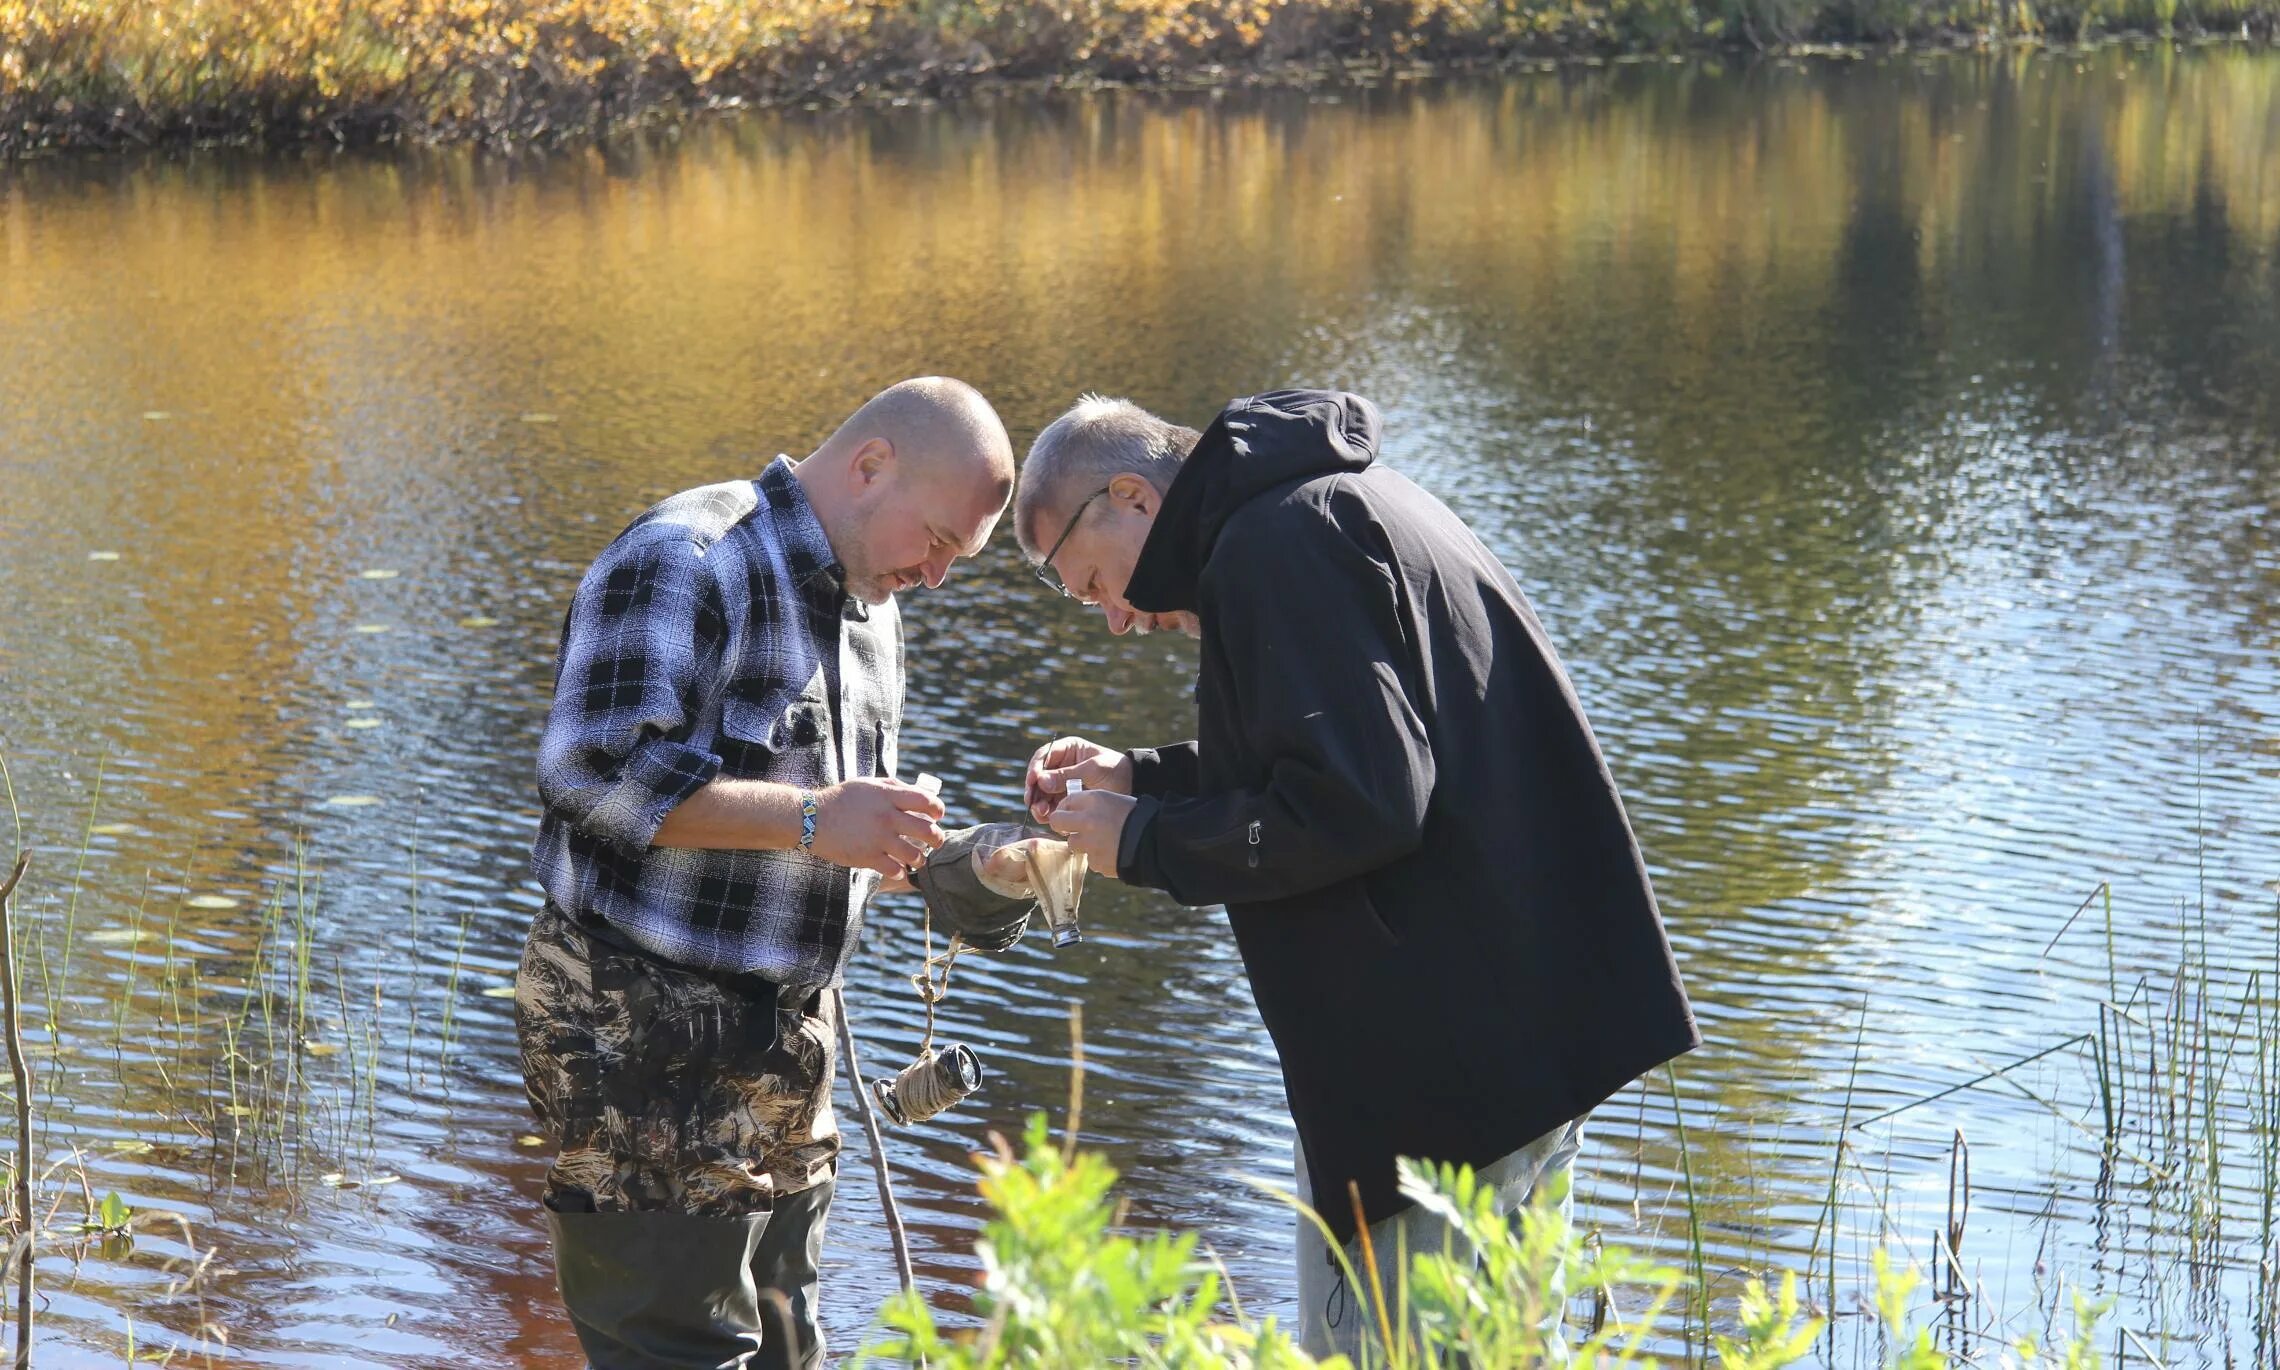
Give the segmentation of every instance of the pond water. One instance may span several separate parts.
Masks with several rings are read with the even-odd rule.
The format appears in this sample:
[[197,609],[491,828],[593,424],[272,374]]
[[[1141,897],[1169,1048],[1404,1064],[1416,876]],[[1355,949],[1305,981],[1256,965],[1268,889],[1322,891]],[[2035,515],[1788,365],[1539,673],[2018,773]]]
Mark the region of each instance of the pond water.
[[[1580,1215],[1615,1241],[1689,1264],[1689,1188],[1719,1300],[1757,1270],[1835,1271],[1844,1313],[1879,1244],[1930,1267],[1959,1129],[1971,1148],[1960,1301],[1917,1304],[1962,1349],[2067,1320],[2072,1290],[2118,1299],[2102,1344],[2184,1365],[2272,1355],[2265,1342],[2280,919],[2280,54],[2155,45],[1986,55],[1596,66],[1308,91],[1096,95],[761,115],[551,156],[240,157],[54,162],[0,170],[0,735],[36,864],[20,903],[43,1198],[74,1229],[88,1193],[188,1219],[42,1257],[41,1364],[118,1364],[128,1340],[265,1366],[566,1364],[505,989],[532,909],[533,760],[563,607],[591,555],[657,497],[806,451],[863,397],[903,375],[943,370],[981,386],[1022,444],[1081,391],[1110,391],[1198,425],[1231,395],[1289,384],[1340,385],[1384,406],[1390,460],[1445,497],[1511,565],[1560,642],[1631,806],[1709,1045],[1601,1110],[1579,1173]],[[1221,918],[1094,883],[1082,946],[962,961],[944,1024],[991,1072],[968,1105],[890,1138],[890,1165],[931,1295],[955,1317],[982,1215],[967,1154],[1067,1096],[1070,1002],[1084,1007],[1085,1137],[1123,1169],[1133,1222],[1202,1229],[1255,1312],[1295,1313],[1289,1216],[1244,1177],[1288,1183],[1291,1136],[1274,1062]],[[1115,638],[1031,580],[1004,538],[939,592],[911,597],[910,767],[945,776],[958,815],[1007,817],[1032,747],[1065,730],[1138,745],[1190,735],[1188,644]],[[895,1277],[845,1090],[850,1144],[824,1272],[831,1334],[851,1349]],[[847,989],[869,1068],[892,1069],[917,1043],[918,918],[886,906]],[[2080,1042],[1981,1085],[1874,1117],[2110,1023],[2100,1001],[2127,1002],[2106,1077],[2121,1114],[2108,1149],[2095,1050]],[[1826,1354],[1848,1364],[1875,1352],[1851,1315]]]

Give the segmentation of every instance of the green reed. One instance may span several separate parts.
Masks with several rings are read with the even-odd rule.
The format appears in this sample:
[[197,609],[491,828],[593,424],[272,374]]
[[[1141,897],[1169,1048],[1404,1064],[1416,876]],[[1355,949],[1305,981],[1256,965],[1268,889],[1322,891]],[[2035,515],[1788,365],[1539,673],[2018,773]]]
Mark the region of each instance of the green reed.
[[[2272,1353],[2280,1347],[2280,1329],[2276,1329],[2276,1300],[2275,1262],[2280,1259],[2280,1240],[2276,1240],[2276,1202],[2280,1202],[2280,1079],[2275,1070],[2275,1031],[2280,1025],[2268,1019],[2264,998],[2260,994],[2255,1000],[2256,1024],[2255,1095],[2253,1113],[2258,1139],[2260,1237],[2256,1260],[2256,1305],[2251,1314],[2259,1365],[2278,1358]],[[2273,941],[2272,984],[2280,989],[2280,901],[2276,901],[2273,918]]]
[[[67,901],[61,961],[55,981],[45,987],[50,1018],[54,1020],[61,1002],[57,995],[59,984],[67,994],[80,892],[100,804],[102,784],[107,757],[107,751],[98,758],[89,805]],[[60,1048],[61,1034],[52,1034],[51,1045]]]
[[415,802],[408,843],[409,891],[409,934],[405,962],[407,983],[405,993],[407,1008],[404,1053],[404,1070],[407,1081],[415,1078],[417,1069],[415,1052],[422,982],[419,844],[420,806]]
[[[1672,1103],[1676,1143],[1680,1159],[1687,1210],[1690,1258],[1693,1271],[1693,1282],[1688,1301],[1694,1323],[1704,1329],[1706,1337],[1709,1324],[1709,1290],[1699,1204],[1686,1131],[1683,1105],[1673,1068],[1666,1063],[1664,1073]],[[1693,1358],[1693,1334],[1690,1326],[1687,1335],[1688,1355]],[[1709,1348],[1705,1341],[1702,1362],[1706,1366]]]
[[[1985,1085],[2006,1087],[2082,1135],[2101,1158],[2096,1203],[2103,1207],[2127,1195],[2133,1224],[2145,1230],[2128,1259],[2129,1279],[2154,1326],[2117,1329],[2117,1345],[2162,1358],[2172,1336],[2170,1290],[2181,1279],[2194,1301],[2187,1314],[2206,1330],[2216,1301],[2230,1298],[2216,1283],[2227,1269],[2246,1274],[2254,1302],[2250,1318],[2259,1366],[2280,1366],[2280,1066],[2280,1017],[2266,1004],[2280,984],[2280,905],[2273,910],[2268,964],[2246,967],[2242,982],[2222,975],[2211,951],[2220,941],[2215,910],[2205,901],[2178,904],[2173,960],[2157,977],[2140,976],[2124,999],[2113,886],[2103,881],[2060,930],[2060,936],[2094,903],[2102,905],[2105,995],[2091,1004],[2088,1030],[1997,1065],[1968,1080],[1900,1103],[1860,1122],[1851,1121],[1859,1038],[1839,1128],[1847,1133]],[[2052,1094],[2020,1077],[2027,1066],[2081,1052],[2092,1091],[2083,1123],[2064,1088]],[[1951,1279],[1941,1292],[1952,1311],[1985,1294],[1958,1285],[1963,1196],[1956,1196],[1942,1241]],[[1887,1192],[1857,1156],[1863,1199],[1882,1212],[1887,1242],[1898,1235]],[[1832,1181],[1824,1201],[1823,1227],[1842,1206],[1841,1189]],[[2243,1212],[2255,1221],[2252,1243],[2232,1231]],[[1839,1297],[1833,1264],[1823,1292],[1833,1310]],[[1956,1336],[1983,1337],[1985,1321],[1978,1328],[1953,1327]],[[1848,1145],[1840,1138],[1834,1169],[1841,1174]]]
[[349,1095],[346,1113],[342,1119],[337,1149],[347,1152],[357,1113],[361,1086],[366,1078],[359,1072],[357,1045],[353,1016],[349,1007],[346,973],[336,955],[333,963],[342,1037],[342,1047],[346,1064],[346,1078]]
[[[179,936],[181,901],[175,900],[164,936],[163,959],[160,974],[160,983],[166,999],[165,1009],[170,1011],[175,1020],[175,1036],[178,1063],[182,1036],[176,952]],[[157,1017],[162,1026],[167,1014],[163,1010]]]
[[[1807,1261],[1808,1279],[1821,1253],[1824,1231],[1827,1239],[1826,1308],[1833,1310],[1837,1307],[1837,1254],[1842,1213],[1841,1202],[1842,1177],[1865,1038],[1868,997],[1864,992],[1856,1022],[1856,1030],[1837,1131],[1834,1138],[1829,1179],[1822,1214],[1818,1219]],[[1829,1324],[1832,1354],[1834,1349],[1834,1319]]]
[[294,909],[295,954],[293,970],[292,1027],[288,1047],[293,1082],[305,1112],[306,1092],[301,1090],[303,1069],[301,1044],[308,1039],[309,1006],[311,993],[311,969],[315,950],[316,910],[308,879],[305,847],[297,841],[295,849],[294,883],[296,895]]
[[114,1024],[113,1047],[115,1057],[122,1051],[127,1017],[138,990],[138,979],[140,960],[140,942],[143,916],[146,910],[150,893],[150,876],[146,873],[142,895],[135,906],[130,919],[128,939],[126,943],[126,980],[121,992]]
[[463,907],[444,1000],[438,1059],[438,1070],[446,1069],[454,1037],[454,1013],[470,927],[472,912],[471,908]]
[[364,1057],[366,1076],[365,1096],[367,1101],[366,1152],[370,1162],[376,1162],[378,1153],[377,1145],[379,1026],[384,1010],[380,977],[374,974],[372,1011],[366,1025],[366,1046]]

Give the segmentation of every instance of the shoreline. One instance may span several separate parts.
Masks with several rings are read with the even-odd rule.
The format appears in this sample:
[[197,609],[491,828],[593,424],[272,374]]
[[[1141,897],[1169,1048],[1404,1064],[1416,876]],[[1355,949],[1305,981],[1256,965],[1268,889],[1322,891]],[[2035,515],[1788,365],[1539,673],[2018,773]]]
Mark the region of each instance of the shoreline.
[[[701,85],[669,79],[618,81],[605,70],[586,83],[537,88],[525,65],[482,98],[438,110],[420,106],[411,91],[385,91],[363,100],[337,90],[329,103],[296,102],[285,93],[177,107],[81,101],[0,86],[0,166],[92,154],[241,150],[278,152],[470,145],[497,152],[575,145],[761,110],[824,110],[1122,90],[1167,92],[1371,87],[1415,80],[1705,61],[1853,61],[1924,52],[1950,56],[2027,51],[2085,52],[2115,46],[2269,49],[2280,43],[2280,6],[2223,31],[2113,27],[2067,41],[2043,34],[1952,29],[1873,40],[1755,44],[1735,38],[1654,47],[1557,41],[1492,51],[1445,44],[1410,52],[1330,48],[1294,56],[1124,64],[1096,62],[1034,72],[986,57],[944,62],[898,52],[836,66],[781,58],[722,71]],[[21,66],[20,51],[0,46],[0,78]],[[460,84],[481,85],[482,73],[469,72]]]

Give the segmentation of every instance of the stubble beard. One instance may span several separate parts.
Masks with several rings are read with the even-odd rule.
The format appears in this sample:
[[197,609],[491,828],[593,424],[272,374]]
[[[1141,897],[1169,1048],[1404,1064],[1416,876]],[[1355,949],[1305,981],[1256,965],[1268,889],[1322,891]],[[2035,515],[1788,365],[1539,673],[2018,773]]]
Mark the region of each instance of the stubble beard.
[[856,530],[845,539],[847,545],[838,555],[846,591],[849,596],[868,606],[877,607],[892,599],[895,592],[894,583],[901,573],[895,571],[881,571],[876,569],[865,530]]

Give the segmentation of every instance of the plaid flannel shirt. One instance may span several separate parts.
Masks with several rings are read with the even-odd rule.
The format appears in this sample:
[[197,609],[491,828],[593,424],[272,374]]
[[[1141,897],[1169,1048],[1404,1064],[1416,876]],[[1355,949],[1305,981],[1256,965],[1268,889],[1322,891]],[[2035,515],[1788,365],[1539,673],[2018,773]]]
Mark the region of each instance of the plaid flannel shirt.
[[756,974],[786,985],[835,983],[843,971],[877,875],[837,866],[797,850],[701,850],[650,846],[672,806],[716,777],[766,780],[815,790],[848,777],[893,775],[904,683],[900,621],[894,603],[868,608],[845,592],[842,571],[788,459],[780,458],[757,479],[704,487],[672,497],[643,514],[602,553],[580,583],[565,621],[553,703],[539,753],[538,780],[544,811],[531,866],[553,902],[574,916],[601,920],[620,937],[668,962],[707,971]]

